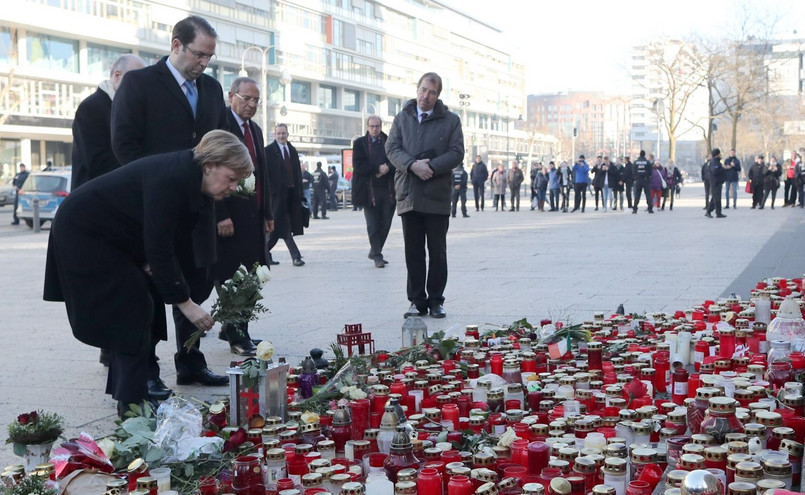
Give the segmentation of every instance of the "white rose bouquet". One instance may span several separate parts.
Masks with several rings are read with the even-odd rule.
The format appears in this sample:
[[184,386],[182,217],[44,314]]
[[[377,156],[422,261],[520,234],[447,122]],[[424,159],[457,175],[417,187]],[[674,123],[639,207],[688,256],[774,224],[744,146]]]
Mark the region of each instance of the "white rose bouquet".
[[[214,320],[223,324],[231,324],[235,329],[239,329],[240,325],[257,319],[259,314],[269,310],[259,302],[263,298],[261,291],[264,284],[270,280],[268,267],[255,263],[251,270],[242,265],[238,269],[233,276],[221,285],[218,291],[218,298],[213,305],[210,313]],[[198,330],[185,342],[186,349],[190,350],[205,332]]]
[[256,193],[255,177],[253,173],[247,177],[243,179],[241,179],[235,192],[236,195],[244,197],[249,198],[253,197]]

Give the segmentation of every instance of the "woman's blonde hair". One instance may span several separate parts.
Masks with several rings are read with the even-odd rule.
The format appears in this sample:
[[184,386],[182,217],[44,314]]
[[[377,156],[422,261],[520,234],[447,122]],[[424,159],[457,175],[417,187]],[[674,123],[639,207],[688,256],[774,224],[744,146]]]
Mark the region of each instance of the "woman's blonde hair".
[[222,166],[230,169],[244,178],[253,172],[254,168],[248,149],[234,134],[221,130],[212,130],[203,136],[200,142],[194,149],[194,159],[202,168],[208,165]]

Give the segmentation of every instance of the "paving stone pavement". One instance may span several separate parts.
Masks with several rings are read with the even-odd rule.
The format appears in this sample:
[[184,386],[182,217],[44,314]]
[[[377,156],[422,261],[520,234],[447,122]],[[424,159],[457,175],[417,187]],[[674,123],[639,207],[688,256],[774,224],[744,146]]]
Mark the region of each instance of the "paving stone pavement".
[[[594,211],[593,199],[588,197],[586,213],[542,213],[531,211],[526,199],[518,212],[494,212],[488,199],[484,213],[469,208],[470,218],[451,219],[448,241],[449,277],[446,294],[447,319],[425,319],[431,332],[475,323],[489,329],[527,316],[532,323],[546,317],[579,323],[597,311],[612,312],[622,302],[627,312],[672,311],[735,291],[744,297],[759,278],[766,276],[801,276],[805,269],[801,246],[805,240],[805,216],[800,208],[750,210],[750,197],[742,192],[737,209],[726,210],[727,219],[708,219],[703,216],[703,192],[700,184],[686,185],[673,210],[647,215],[644,202],[638,215],[622,211]],[[252,337],[273,340],[278,355],[297,365],[313,346],[327,350],[345,323],[362,323],[365,331],[372,332],[377,348],[398,349],[404,312],[408,308],[400,220],[395,218],[384,254],[390,263],[380,270],[367,258],[368,246],[362,213],[345,210],[330,213],[330,220],[312,220],[311,229],[297,241],[307,265],[294,268],[282,243],[275,254],[281,264],[272,268],[272,278],[263,291],[269,312],[251,326]],[[10,227],[11,209],[0,207],[0,305],[2,345],[0,349],[0,431],[19,413],[37,409],[55,410],[66,417],[68,438],[84,430],[98,438],[114,430],[115,402],[103,393],[107,371],[98,362],[98,351],[76,341],[71,335],[63,305],[41,301],[43,275],[48,229],[36,234],[24,226]],[[227,387],[176,386],[172,357],[175,347],[172,330],[169,342],[158,345],[163,380],[178,393],[209,400],[227,393]],[[226,343],[217,339],[217,327],[201,343],[212,370],[221,373],[233,358]],[[9,445],[0,444],[0,466],[16,462]]]

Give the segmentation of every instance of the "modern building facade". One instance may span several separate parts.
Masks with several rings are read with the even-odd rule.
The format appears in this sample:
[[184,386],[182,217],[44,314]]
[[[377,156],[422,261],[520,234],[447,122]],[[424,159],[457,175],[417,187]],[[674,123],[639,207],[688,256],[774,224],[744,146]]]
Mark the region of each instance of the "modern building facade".
[[[206,18],[219,33],[216,55],[207,71],[227,89],[237,75],[247,74],[262,83],[265,100],[254,119],[263,126],[270,142],[274,123],[287,122],[292,142],[305,154],[338,155],[365,131],[364,119],[372,113],[383,117],[385,131],[406,100],[414,97],[418,78],[427,71],[437,71],[445,81],[441,99],[462,117],[468,163],[476,153],[492,161],[528,155],[530,135],[516,124],[525,113],[524,68],[505,47],[500,30],[441,1],[416,0],[19,0],[13,9],[0,10],[0,165],[5,176],[20,162],[31,164],[36,169],[50,159],[57,166],[70,165],[71,121],[76,107],[107,76],[111,63],[122,53],[137,53],[150,64],[168,53],[172,25],[192,13]],[[552,139],[540,137],[538,149],[550,149]]]
[[561,143],[563,158],[568,159],[573,154],[601,154],[613,157],[626,155],[634,152],[629,134],[630,126],[630,97],[626,95],[610,95],[600,92],[571,91],[566,93],[529,95],[527,100],[528,112],[528,120],[538,130],[557,137]]

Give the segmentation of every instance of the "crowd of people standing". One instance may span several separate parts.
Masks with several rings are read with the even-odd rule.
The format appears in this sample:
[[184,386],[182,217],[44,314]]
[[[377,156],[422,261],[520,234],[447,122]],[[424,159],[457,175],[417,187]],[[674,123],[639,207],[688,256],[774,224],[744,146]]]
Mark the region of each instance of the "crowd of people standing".
[[[644,191],[649,213],[653,213],[654,208],[673,210],[674,197],[679,194],[684,177],[671,159],[666,165],[641,151],[639,158],[633,164],[629,157],[620,157],[613,162],[608,156],[599,155],[591,165],[582,154],[575,163],[562,162],[557,166],[553,160],[546,165],[539,163],[532,166],[530,172],[531,210],[554,212],[585,212],[588,192],[593,198],[595,210],[613,211],[629,209],[637,213],[640,193]],[[522,170],[515,161],[509,171],[500,163],[489,173],[486,165],[478,155],[469,174],[473,188],[476,211],[484,211],[486,182],[490,181],[494,211],[506,211],[506,194],[510,196],[510,211],[519,211],[521,186],[525,178]]]

